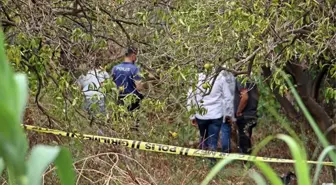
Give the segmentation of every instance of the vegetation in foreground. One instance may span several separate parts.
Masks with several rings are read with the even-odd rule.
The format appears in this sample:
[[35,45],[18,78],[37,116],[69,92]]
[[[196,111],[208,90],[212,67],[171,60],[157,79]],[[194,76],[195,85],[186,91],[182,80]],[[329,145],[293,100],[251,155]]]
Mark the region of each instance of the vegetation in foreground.
[[[15,70],[26,73],[28,78],[30,95],[25,123],[72,131],[96,134],[100,128],[105,135],[139,139],[149,141],[190,147],[197,138],[196,130],[189,125],[186,118],[188,113],[184,110],[186,89],[197,72],[196,68],[210,62],[219,70],[223,65],[235,74],[252,73],[262,90],[262,101],[259,108],[261,116],[254,138],[254,143],[260,143],[266,136],[284,133],[291,135],[297,143],[304,158],[303,145],[307,150],[307,158],[316,159],[326,145],[320,134],[315,137],[316,126],[311,119],[307,121],[306,113],[289,92],[290,88],[280,71],[285,71],[302,98],[302,102],[311,114],[320,129],[327,134],[328,143],[335,144],[335,129],[329,129],[335,122],[336,77],[335,52],[335,1],[329,1],[205,1],[150,1],[146,2],[134,1],[55,1],[41,2],[29,1],[19,3],[13,0],[0,1],[1,8],[0,17],[6,36],[6,46],[8,58]],[[103,184],[109,181],[113,184],[149,184],[199,184],[210,170],[198,159],[122,150],[103,145],[29,133],[30,147],[37,143],[65,145],[71,149],[76,165],[78,179],[77,184]],[[156,79],[150,82],[142,108],[137,114],[141,119],[142,125],[141,132],[135,133],[130,131],[130,117],[123,116],[125,109],[115,105],[115,89],[112,84],[106,87],[109,117],[90,121],[81,108],[82,97],[74,82],[79,75],[92,67],[91,64],[98,61],[108,69],[118,61],[122,53],[122,48],[131,43],[141,48],[141,64],[145,78],[150,72]],[[251,183],[250,173],[242,168],[240,164],[235,163],[225,167],[224,172],[216,177],[212,183],[224,184]],[[263,156],[292,158],[282,142],[274,140],[258,153]],[[331,181],[330,169],[324,168],[319,179],[321,183]],[[53,168],[44,175],[45,184],[56,182]],[[292,165],[271,165],[280,174]],[[112,151],[118,154],[99,156],[99,153]],[[124,159],[120,156],[131,156],[136,161]],[[290,132],[289,125],[297,133],[297,137]],[[8,178],[0,180],[7,183]],[[170,134],[177,132],[177,137]]]

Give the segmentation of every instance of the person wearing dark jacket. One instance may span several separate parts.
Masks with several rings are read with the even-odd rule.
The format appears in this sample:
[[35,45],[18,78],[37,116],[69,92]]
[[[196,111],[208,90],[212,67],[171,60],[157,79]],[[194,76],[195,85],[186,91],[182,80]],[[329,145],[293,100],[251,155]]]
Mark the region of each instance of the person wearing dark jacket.
[[236,85],[234,101],[236,121],[237,129],[238,127],[239,141],[239,148],[242,153],[246,154],[250,154],[252,149],[251,136],[252,138],[252,129],[256,126],[257,122],[257,111],[259,96],[259,94],[256,83],[247,82],[244,84],[240,81],[236,79]]
[[[139,67],[136,65],[137,59],[137,49],[133,47],[130,47],[126,50],[125,55],[125,59],[122,63],[117,65],[113,67],[112,71],[112,75],[111,75],[119,91],[118,103],[121,104],[125,104],[125,99],[126,101],[127,97],[132,96],[132,100],[130,104],[126,106],[129,112],[133,111],[139,108],[140,107],[140,103],[143,98],[143,96],[140,92],[143,88],[143,83],[140,81],[142,80]],[[138,127],[138,120],[136,120],[136,127]]]

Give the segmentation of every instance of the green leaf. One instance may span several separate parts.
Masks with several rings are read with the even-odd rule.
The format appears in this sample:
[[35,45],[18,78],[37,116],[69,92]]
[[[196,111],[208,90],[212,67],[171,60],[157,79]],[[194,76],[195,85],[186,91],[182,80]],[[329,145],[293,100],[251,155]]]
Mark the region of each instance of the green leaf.
[[[325,148],[329,146],[329,142],[328,141],[322,132],[312,116],[307,109],[299,95],[294,86],[288,77],[285,72],[281,71],[281,74],[286,81],[290,88],[300,108],[303,112],[306,118],[311,126],[318,137],[319,140]],[[330,152],[329,150],[329,155],[333,162],[336,163],[336,154],[332,149]]]
[[0,158],[0,176],[1,176],[3,171],[5,167],[5,164],[2,158]]
[[224,159],[222,160],[214,166],[206,177],[202,182],[201,185],[207,185],[216,175],[219,171],[232,161],[234,160],[232,159]]
[[57,172],[61,181],[61,185],[71,185],[75,184],[74,176],[75,176],[72,165],[71,155],[69,151],[65,149],[59,147],[55,147],[43,145],[38,145],[33,148],[32,152],[28,161],[28,173],[29,185],[41,185],[42,176],[44,172],[51,163],[54,162],[57,168]]
[[[16,104],[17,102],[16,109],[16,118],[22,123],[23,119],[25,108],[26,105],[28,92],[27,91],[28,89],[26,76],[23,74],[17,74],[15,75],[16,87],[17,85],[16,92]],[[17,145],[17,151],[20,159],[24,159],[28,148],[28,144],[24,134],[23,130],[19,124],[15,124],[15,133],[17,134],[16,138],[17,140],[15,144],[16,147]],[[14,117],[13,120],[15,120]]]
[[24,112],[27,100],[28,94],[27,78],[26,77],[24,74],[17,74],[16,73],[15,78],[17,89],[17,96],[16,94],[17,100],[17,112],[19,116],[21,121],[22,121],[24,114]]
[[279,177],[278,176],[270,166],[265,163],[260,161],[256,161],[255,163],[256,165],[269,180],[270,181],[272,185],[283,185]]
[[17,181],[15,177],[15,172],[14,174],[13,168],[8,167],[7,171],[8,181],[10,185],[13,185],[11,184],[16,185],[17,183]]
[[336,150],[336,146],[329,146],[325,148],[324,149],[320,155],[318,159],[319,164],[317,165],[314,176],[313,180],[313,184],[316,185],[318,180],[319,175],[323,165],[321,164],[325,158],[331,150]]
[[42,180],[42,176],[44,172],[47,168],[56,158],[60,152],[60,148],[58,147],[54,147],[42,145],[38,145],[33,148],[30,156],[27,163],[28,165],[28,173],[29,185],[41,185]]
[[54,162],[57,168],[57,172],[60,179],[62,185],[71,185],[75,184],[75,175],[72,164],[71,153],[66,149],[62,148],[60,151],[58,156]]
[[0,89],[1,87],[0,95],[1,99],[0,104],[1,107],[4,107],[10,110],[11,112],[14,111],[15,102],[15,98],[12,95],[13,92],[15,92],[15,86],[12,85],[14,81],[13,77],[13,73],[9,66],[7,62],[7,59],[5,54],[4,41],[4,37],[2,31],[0,31],[0,80]]
[[179,21],[184,27],[185,25],[185,24],[181,18],[180,17]]
[[258,172],[253,171],[251,172],[250,172],[249,176],[257,183],[255,184],[262,185],[267,185],[266,181],[265,180]]
[[283,4],[290,8],[292,8],[292,7],[289,3],[285,2]]
[[[260,169],[265,176],[265,177],[269,179],[270,182],[274,185],[282,185],[282,184],[279,178],[272,168],[267,164],[263,162],[259,161],[254,161],[255,165]],[[270,142],[270,141],[275,138],[272,136],[268,136],[255,146],[255,148],[253,151],[252,156],[256,156],[256,154]]]
[[24,175],[25,171],[24,159],[25,153],[22,149],[25,149],[26,142],[24,137],[23,131],[19,123],[19,119],[17,112],[18,99],[16,95],[16,88],[17,88],[13,73],[8,63],[5,55],[4,44],[4,37],[2,32],[0,32],[0,90],[1,88],[0,95],[1,99],[0,104],[0,141],[0,156],[2,156],[7,165],[11,168],[11,172],[15,179],[16,175],[20,176]]
[[309,176],[309,168],[307,162],[306,154],[305,150],[296,143],[290,136],[281,134],[276,137],[286,142],[290,149],[292,155],[295,161],[295,169],[298,180],[298,184],[302,184],[309,185],[311,184]]

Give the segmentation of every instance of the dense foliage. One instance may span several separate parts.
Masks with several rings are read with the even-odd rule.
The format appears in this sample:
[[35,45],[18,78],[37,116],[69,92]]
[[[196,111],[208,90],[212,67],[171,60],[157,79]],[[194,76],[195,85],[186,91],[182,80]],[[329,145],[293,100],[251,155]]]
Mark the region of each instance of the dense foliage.
[[[84,118],[91,123],[128,123],[128,117],[119,116],[127,112],[124,108],[116,105],[116,95],[118,91],[112,82],[107,82],[104,89],[106,93],[108,115],[102,119],[90,120],[81,107],[83,97],[75,82],[77,78],[98,63],[109,71],[111,67],[122,60],[124,49],[131,45],[138,47],[140,51],[139,61],[145,81],[149,82],[145,93],[146,97],[137,116],[148,122],[153,116],[159,120],[186,126],[186,92],[195,80],[195,74],[207,63],[213,64],[215,70],[209,75],[214,76],[221,70],[228,70],[235,74],[250,78],[258,83],[262,98],[259,107],[263,117],[268,114],[267,106],[278,108],[282,107],[282,111],[292,123],[301,126],[309,126],[303,113],[289,92],[289,87],[280,71],[285,71],[302,98],[303,102],[323,132],[328,132],[328,141],[336,145],[334,124],[336,117],[336,64],[335,60],[336,42],[336,2],[332,0],[308,0],[304,1],[286,0],[175,0],[155,0],[151,1],[133,0],[84,0],[46,0],[34,1],[1,0],[0,5],[0,19],[6,35],[6,46],[8,58],[15,70],[26,73],[28,77],[31,99],[48,120],[49,124],[67,124],[67,129],[73,127],[75,121]],[[181,131],[187,139],[191,134],[182,127]],[[120,124],[120,130],[124,131],[125,124]]]
[[50,146],[40,145],[34,146],[27,161],[25,161],[28,147],[27,140],[20,124],[23,120],[24,112],[26,104],[28,92],[26,76],[23,74],[14,74],[8,63],[5,55],[4,42],[4,37],[2,32],[0,32],[0,76],[2,80],[0,84],[2,101],[0,103],[0,118],[2,121],[0,127],[0,176],[6,168],[8,184],[28,185],[38,185],[42,183],[42,176],[47,167],[53,162],[54,162],[58,169],[58,173],[60,177],[62,184],[67,185],[74,184],[74,172],[71,165],[72,161],[71,162],[70,152],[57,146],[52,147]]

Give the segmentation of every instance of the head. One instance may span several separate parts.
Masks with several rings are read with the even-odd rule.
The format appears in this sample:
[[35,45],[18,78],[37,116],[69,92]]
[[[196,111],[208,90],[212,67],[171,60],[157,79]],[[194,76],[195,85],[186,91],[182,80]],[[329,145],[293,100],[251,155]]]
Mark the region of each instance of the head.
[[125,60],[131,62],[135,63],[137,59],[137,52],[138,54],[137,48],[133,47],[129,47],[129,49],[128,47],[125,53]]

